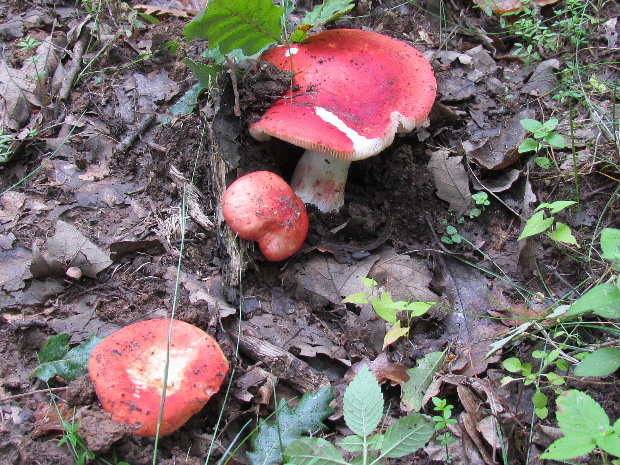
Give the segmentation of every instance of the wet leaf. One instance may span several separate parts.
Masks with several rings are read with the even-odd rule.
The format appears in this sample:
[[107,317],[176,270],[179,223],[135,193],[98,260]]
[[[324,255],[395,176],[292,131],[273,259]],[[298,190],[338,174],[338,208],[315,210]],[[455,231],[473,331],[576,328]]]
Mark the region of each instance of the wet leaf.
[[40,365],[32,374],[44,381],[48,381],[52,378],[57,375],[67,381],[71,381],[87,372],[88,361],[93,350],[103,338],[96,336],[92,336],[83,344],[70,350],[68,345],[70,334],[63,333],[49,338],[39,354]]
[[577,376],[585,376],[604,377],[610,375],[620,368],[620,350],[613,347],[604,347],[595,351],[582,360],[575,370],[574,374]]
[[275,421],[271,424],[265,420],[261,421],[257,432],[252,436],[251,440],[253,451],[247,454],[251,465],[267,465],[284,462],[282,451],[298,439],[304,434],[312,434],[324,428],[323,421],[335,411],[328,405],[334,399],[334,393],[332,387],[324,387],[316,393],[309,392],[304,395],[295,409],[291,409],[285,401],[281,400],[277,410],[273,417]]

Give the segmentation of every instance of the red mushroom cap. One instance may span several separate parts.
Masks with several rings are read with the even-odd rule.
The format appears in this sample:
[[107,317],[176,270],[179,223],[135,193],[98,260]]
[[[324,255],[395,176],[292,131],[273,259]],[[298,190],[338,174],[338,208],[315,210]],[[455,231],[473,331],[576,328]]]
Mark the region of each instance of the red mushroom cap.
[[[170,319],[152,319],[127,326],[109,336],[97,345],[89,361],[89,373],[94,383],[96,392],[104,409],[112,414],[112,418],[116,421],[128,424],[137,436],[156,437],[162,394]],[[217,342],[201,329],[179,320],[174,320],[169,351],[169,364],[164,411],[160,431],[161,436],[177,430],[205,406],[212,395],[218,392],[228,372],[229,365]]]
[[264,171],[257,171],[241,177],[231,184],[224,194],[222,204],[224,216],[228,225],[243,239],[257,241],[264,256],[271,261],[279,261],[288,258],[301,249],[307,235],[309,227],[309,220],[304,203],[281,177],[272,172]]
[[409,131],[425,122],[436,98],[437,85],[431,65],[419,51],[406,43],[378,33],[351,29],[336,29],[320,33],[299,44],[279,46],[264,52],[260,60],[273,62],[278,68],[295,71],[294,83],[297,90],[289,91],[270,108],[259,121],[249,126],[250,134],[259,141],[273,136],[301,147],[351,161],[373,156],[391,144],[397,131]]

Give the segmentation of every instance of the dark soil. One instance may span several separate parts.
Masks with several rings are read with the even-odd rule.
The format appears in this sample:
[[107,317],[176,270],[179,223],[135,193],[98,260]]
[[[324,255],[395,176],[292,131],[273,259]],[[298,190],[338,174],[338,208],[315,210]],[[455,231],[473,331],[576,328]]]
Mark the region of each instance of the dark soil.
[[[264,379],[247,388],[238,379],[264,364],[247,353],[238,354],[235,340],[226,330],[227,306],[235,307],[248,322],[273,318],[271,334],[264,328],[266,339],[306,362],[341,391],[350,367],[380,355],[385,325],[356,306],[342,304],[309,286],[310,272],[341,265],[333,275],[356,271],[366,259],[392,252],[415,262],[411,267],[430,276],[423,295],[472,317],[455,323],[454,312],[438,308],[420,318],[410,337],[385,349],[389,361],[411,367],[428,352],[450,348],[444,371],[491,386],[506,409],[501,417],[509,464],[525,464],[529,454],[539,453],[548,443],[529,443],[532,421],[531,389],[500,387],[500,358],[486,360],[472,348],[481,340],[497,338],[499,332],[479,330],[504,309],[546,307],[604,270],[576,266],[571,251],[544,239],[524,246],[516,241],[524,225],[516,214],[532,210],[524,198],[530,194],[536,203],[574,197],[575,184],[567,173],[537,168],[528,155],[502,170],[490,170],[466,161],[468,180],[495,181],[512,168],[520,171],[520,179],[498,195],[480,217],[465,222],[458,232],[477,247],[447,245],[440,239],[461,215],[440,199],[429,162],[436,152],[447,149],[453,157],[467,155],[464,140],[478,145],[509,127],[507,120],[528,107],[539,120],[565,115],[562,134],[569,134],[569,103],[522,90],[536,67],[507,56],[515,40],[497,21],[465,1],[449,2],[447,23],[441,25],[433,14],[434,2],[422,5],[360,0],[350,19],[341,19],[328,27],[368,28],[411,43],[424,52],[444,50],[465,53],[480,45],[493,65],[473,69],[454,60],[433,60],[441,91],[427,127],[417,133],[398,135],[393,145],[379,155],[351,165],[343,210],[326,215],[309,206],[311,229],[304,251],[286,263],[267,263],[256,246],[243,243],[244,264],[236,264],[219,209],[221,165],[227,184],[248,171],[271,170],[289,179],[302,150],[277,140],[259,144],[247,134],[247,124],[287,87],[290,75],[262,66],[239,81],[242,115],[233,116],[232,82],[221,81],[218,96],[204,96],[194,112],[177,118],[169,110],[196,81],[181,60],[186,55],[198,59],[207,44],[182,42],[182,31],[189,18],[163,15],[161,25],[130,29],[119,10],[107,5],[99,19],[113,30],[132,29],[105,47],[95,40],[85,55],[94,61],[89,73],[82,76],[56,116],[51,99],[31,114],[42,119],[38,135],[23,142],[10,162],[0,166],[0,259],[10,261],[19,251],[29,265],[37,249],[44,249],[62,219],[112,257],[112,264],[94,276],[74,280],[62,274],[36,278],[24,267],[22,285],[12,288],[0,280],[0,465],[75,463],[75,455],[67,445],[57,446],[64,433],[59,417],[80,426],[79,433],[99,461],[152,464],[156,441],[133,436],[101,409],[88,375],[69,382],[57,376],[47,384],[30,375],[38,365],[37,354],[50,336],[67,331],[76,346],[95,333],[103,337],[121,327],[143,319],[172,315],[204,329],[218,340],[236,370],[229,397],[221,392],[180,430],[158,441],[159,464],[216,462],[248,420],[251,428],[273,410],[274,398],[261,399]],[[583,210],[559,213],[558,219],[572,226],[579,244],[588,244],[601,227],[620,227],[620,202],[617,195],[618,174],[609,163],[594,163],[584,167],[580,193]],[[25,36],[62,38],[86,13],[72,2],[36,3],[9,1],[0,6],[0,25],[36,13],[52,19],[24,27],[21,38],[1,32],[3,60],[19,69],[29,56],[17,45]],[[179,212],[184,192],[171,173],[173,166],[198,189],[200,208],[214,224],[210,229],[190,218],[182,248]],[[588,391],[614,420],[620,416],[618,376],[594,382],[569,378],[568,387]],[[619,48],[607,48],[599,26],[581,63],[620,62]],[[150,112],[157,118],[122,154],[112,149]],[[171,95],[131,93],[143,77],[157,83],[164,72]],[[455,417],[467,410],[459,402],[466,384],[444,383],[438,393],[456,405]],[[293,399],[304,393],[281,374],[276,395]],[[397,463],[443,463],[427,449]],[[384,385],[395,418],[399,414],[400,387]],[[496,277],[470,269],[471,276],[456,276],[460,260],[494,272]],[[596,149],[619,162],[614,141],[602,138]],[[618,6],[607,1],[600,10],[601,23],[620,14]],[[537,293],[539,302],[525,305],[525,298],[507,280]],[[390,285],[402,278],[393,268],[373,272]],[[340,416],[327,421],[335,436],[347,431]],[[19,201],[5,193],[43,163],[45,167],[10,191],[25,195]],[[301,331],[315,331],[322,339],[314,345],[301,341]],[[485,463],[481,454],[455,458],[455,463]],[[176,54],[156,45],[178,40],[181,48]],[[71,127],[76,130],[54,157],[50,156]],[[582,122],[590,115],[579,105],[573,117]],[[231,462],[246,464],[245,445]],[[524,358],[531,347],[528,341],[515,348]],[[583,334],[594,341],[613,337],[608,334]],[[154,54],[140,58],[148,40]],[[542,425],[556,427],[553,413]],[[175,288],[181,253],[180,286]],[[482,405],[490,399],[476,391]],[[570,152],[557,152],[558,157],[571,158]],[[209,294],[212,301],[199,296],[197,290]],[[447,39],[439,31],[454,29]]]

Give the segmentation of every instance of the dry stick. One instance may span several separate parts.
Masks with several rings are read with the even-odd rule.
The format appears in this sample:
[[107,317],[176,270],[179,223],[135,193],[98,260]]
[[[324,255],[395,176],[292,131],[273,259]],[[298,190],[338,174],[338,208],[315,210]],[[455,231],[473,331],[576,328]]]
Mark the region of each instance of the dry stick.
[[[230,317],[223,322],[224,328],[234,341],[239,337],[239,345],[240,351],[253,360],[262,362],[272,374],[294,386],[302,392],[311,391],[315,392],[322,387],[330,385],[329,381],[325,375],[319,372],[302,360],[292,354],[268,341],[255,329],[247,323],[238,320]],[[239,326],[242,334],[239,336]]]
[[123,153],[127,151],[133,144],[142,133],[155,121],[156,115],[154,114],[149,114],[144,116],[140,122],[129,131],[126,135],[116,146],[114,150],[115,153]]
[[82,59],[88,40],[88,35],[83,33],[79,37],[74,46],[71,65],[65,76],[61,87],[58,93],[58,97],[55,102],[54,109],[54,113],[57,118],[60,112],[61,103],[66,101],[69,97],[75,80],[80,70],[82,63]]
[[59,391],[68,389],[68,387],[58,387],[56,388],[50,388],[37,390],[25,393],[13,395],[8,397],[0,398],[0,403],[2,403],[19,398],[40,393],[45,393]]

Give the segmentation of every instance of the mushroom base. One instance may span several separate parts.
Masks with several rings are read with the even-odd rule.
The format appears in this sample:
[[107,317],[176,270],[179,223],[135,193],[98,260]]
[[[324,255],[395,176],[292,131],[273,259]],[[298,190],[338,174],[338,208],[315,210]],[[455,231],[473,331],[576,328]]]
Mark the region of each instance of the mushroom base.
[[323,212],[336,212],[344,205],[344,193],[349,167],[351,162],[338,159],[322,153],[311,150],[307,150],[303,155],[297,165],[291,181],[291,186],[298,196],[306,203],[313,204]]

